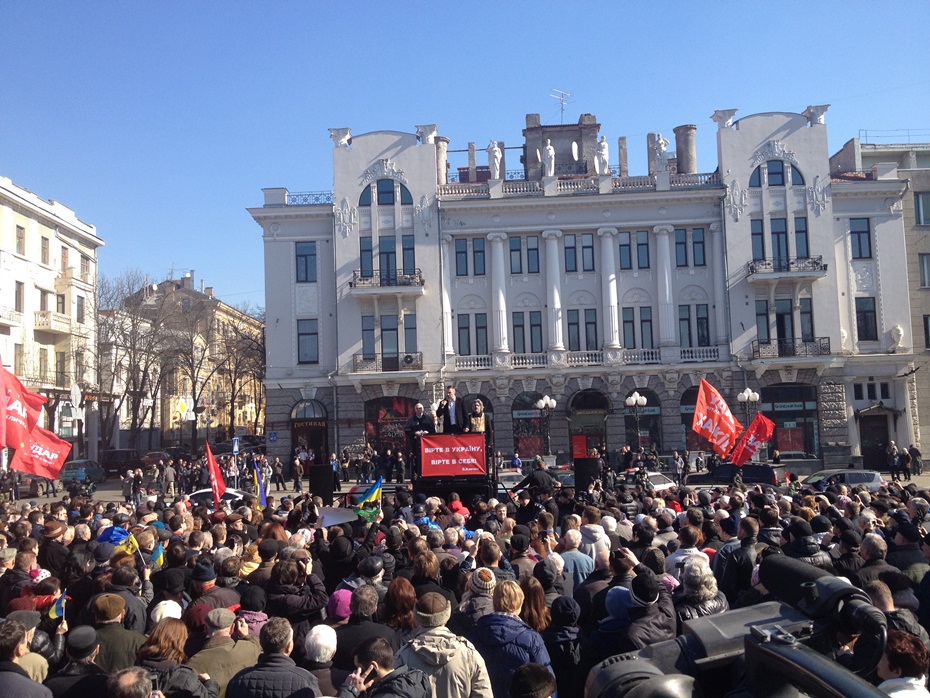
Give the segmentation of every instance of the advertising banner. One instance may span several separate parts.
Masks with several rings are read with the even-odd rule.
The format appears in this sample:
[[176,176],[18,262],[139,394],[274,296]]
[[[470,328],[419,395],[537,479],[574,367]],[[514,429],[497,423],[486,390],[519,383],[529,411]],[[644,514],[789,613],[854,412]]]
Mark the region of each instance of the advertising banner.
[[449,477],[486,475],[487,471],[484,434],[460,434],[458,435],[424,435],[421,439],[421,477]]

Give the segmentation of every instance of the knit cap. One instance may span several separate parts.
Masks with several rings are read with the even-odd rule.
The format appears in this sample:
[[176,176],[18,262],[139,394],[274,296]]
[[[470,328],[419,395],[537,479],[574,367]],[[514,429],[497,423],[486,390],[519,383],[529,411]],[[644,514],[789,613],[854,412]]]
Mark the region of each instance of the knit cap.
[[493,594],[496,584],[496,578],[493,572],[487,568],[479,568],[474,571],[469,579],[468,586],[469,590],[476,594],[491,596]]

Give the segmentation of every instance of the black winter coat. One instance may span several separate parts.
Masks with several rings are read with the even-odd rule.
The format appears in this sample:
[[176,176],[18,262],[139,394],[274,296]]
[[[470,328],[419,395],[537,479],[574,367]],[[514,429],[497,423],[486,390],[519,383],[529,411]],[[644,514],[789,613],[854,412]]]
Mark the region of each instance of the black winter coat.
[[[367,692],[367,698],[432,698],[433,694],[431,686],[427,677],[422,671],[401,666],[383,678]],[[339,690],[338,698],[355,698],[359,695],[357,691],[345,685]]]
[[219,685],[212,679],[202,681],[195,670],[188,666],[180,664],[173,660],[146,659],[139,662],[140,666],[148,670],[153,677],[157,679],[157,689],[167,698],[217,698],[219,691]]
[[226,698],[314,698],[321,695],[317,679],[308,671],[298,667],[294,661],[287,655],[263,653],[255,666],[242,670],[231,679],[227,687]]
[[302,658],[305,638],[312,627],[323,619],[322,613],[328,603],[328,596],[322,581],[316,575],[311,573],[303,586],[269,583],[266,589],[267,603],[265,611],[269,617],[278,616],[289,619],[294,629],[295,656]]
[[584,681],[580,679],[578,669],[581,662],[581,641],[579,628],[573,627],[561,627],[551,626],[541,633],[545,645],[550,657],[551,666],[557,681],[559,698],[584,698]]
[[721,590],[714,597],[705,601],[697,601],[682,594],[675,597],[674,602],[677,619],[678,634],[682,633],[683,624],[694,619],[727,611],[729,607],[726,597]]

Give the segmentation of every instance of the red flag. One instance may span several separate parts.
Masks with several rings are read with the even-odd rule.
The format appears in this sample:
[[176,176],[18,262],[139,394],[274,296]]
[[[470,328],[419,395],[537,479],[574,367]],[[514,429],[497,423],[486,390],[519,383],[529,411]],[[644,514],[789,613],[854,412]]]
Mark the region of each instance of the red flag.
[[743,427],[735,418],[726,402],[715,388],[705,380],[701,379],[692,425],[692,430],[706,438],[711,444],[714,451],[722,457],[726,456]]
[[18,450],[26,448],[29,443],[29,435],[38,422],[42,406],[46,402],[47,398],[27,390],[13,373],[0,366],[0,385],[3,389],[5,418],[5,434],[0,446],[6,445]]
[[736,466],[741,466],[755,454],[763,443],[767,442],[773,436],[775,424],[759,412],[753,421],[741,438],[731,454],[731,460]]
[[216,510],[220,509],[220,503],[222,495],[226,492],[226,485],[222,474],[208,442],[206,444],[206,453],[211,486]]
[[58,479],[60,472],[72,448],[72,444],[60,438],[53,433],[40,427],[35,427],[29,435],[29,442],[25,447],[17,448],[10,464],[11,469],[35,475],[52,480]]
[[7,411],[6,406],[7,402],[6,385],[5,378],[6,372],[2,365],[2,361],[0,361],[0,449],[6,446],[6,433]]

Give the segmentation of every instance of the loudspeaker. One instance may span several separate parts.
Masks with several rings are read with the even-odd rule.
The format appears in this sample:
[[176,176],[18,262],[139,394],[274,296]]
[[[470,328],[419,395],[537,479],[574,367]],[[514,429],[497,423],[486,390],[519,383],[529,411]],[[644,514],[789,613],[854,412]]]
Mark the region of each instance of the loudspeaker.
[[333,505],[333,491],[334,484],[333,473],[331,465],[310,465],[308,468],[308,490],[314,495],[322,497],[324,505],[329,506]]
[[576,493],[585,492],[591,483],[599,477],[599,459],[595,458],[574,458],[575,482],[575,489]]

